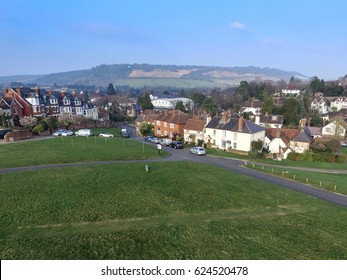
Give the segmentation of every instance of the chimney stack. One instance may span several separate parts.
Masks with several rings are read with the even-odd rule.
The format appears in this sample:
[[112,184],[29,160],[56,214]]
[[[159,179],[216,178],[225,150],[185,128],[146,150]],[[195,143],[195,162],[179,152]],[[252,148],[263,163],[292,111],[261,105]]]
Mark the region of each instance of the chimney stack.
[[281,131],[282,130],[278,129],[277,128],[275,138],[280,138]]
[[257,115],[255,117],[255,124],[259,125],[260,123],[260,117],[261,116]]
[[225,110],[222,114],[221,122],[224,123],[228,122],[227,121],[227,113]]
[[243,117],[240,117],[238,120],[238,132],[242,132],[243,130],[243,119],[244,121]]

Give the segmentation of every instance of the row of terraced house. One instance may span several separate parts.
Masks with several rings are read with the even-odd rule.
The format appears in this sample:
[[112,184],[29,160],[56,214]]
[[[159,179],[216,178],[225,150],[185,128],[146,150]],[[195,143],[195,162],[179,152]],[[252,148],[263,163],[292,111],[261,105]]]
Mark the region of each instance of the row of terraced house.
[[11,121],[13,126],[13,120],[17,117],[21,118],[25,116],[43,117],[48,116],[55,116],[57,117],[64,114],[76,115],[80,115],[89,119],[98,120],[98,108],[90,102],[86,102],[75,94],[68,92],[63,92],[41,89],[37,86],[34,90],[28,87],[19,87],[17,88],[4,88],[3,93],[4,97],[0,97],[0,109],[4,115],[11,116]]

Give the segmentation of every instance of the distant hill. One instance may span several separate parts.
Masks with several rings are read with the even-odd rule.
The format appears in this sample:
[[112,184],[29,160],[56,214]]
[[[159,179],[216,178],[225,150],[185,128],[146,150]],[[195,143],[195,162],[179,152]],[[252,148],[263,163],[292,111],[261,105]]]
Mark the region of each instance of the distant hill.
[[[135,87],[152,86],[163,86],[184,88],[201,87],[221,87],[229,85],[237,85],[243,80],[251,81],[252,80],[270,80],[277,81],[282,79],[288,81],[292,76],[303,79],[308,79],[308,77],[298,72],[290,72],[272,68],[261,68],[252,66],[246,67],[225,67],[203,66],[154,65],[145,64],[117,64],[113,65],[102,65],[86,70],[81,70],[51,74],[33,77],[26,81],[48,86],[55,83],[59,85],[69,85],[73,84],[84,85],[106,86],[110,83],[116,85],[127,85]],[[11,80],[11,82],[17,82],[20,80]],[[3,77],[4,81],[9,77]],[[0,76],[0,83],[2,81]]]

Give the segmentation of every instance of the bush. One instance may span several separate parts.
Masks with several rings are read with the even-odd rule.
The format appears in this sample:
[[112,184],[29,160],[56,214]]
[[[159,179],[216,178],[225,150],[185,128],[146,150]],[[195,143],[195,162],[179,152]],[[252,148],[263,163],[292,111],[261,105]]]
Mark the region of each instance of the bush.
[[36,125],[32,130],[33,134],[39,134],[39,133],[44,131],[45,130],[43,126],[40,124]]
[[345,164],[347,160],[347,157],[344,155],[339,155],[336,160],[336,162],[341,164]]
[[300,158],[302,161],[306,161],[310,162],[314,161],[314,155],[313,151],[309,150],[305,151],[302,155],[301,153]]
[[264,158],[264,155],[266,155],[262,152],[258,153],[260,152],[253,151],[249,151],[251,152],[248,152],[248,156],[251,158],[255,159],[259,159]]
[[300,154],[295,152],[290,152],[287,157],[287,159],[294,161],[298,161],[300,157]]
[[335,155],[331,154],[327,154],[326,158],[326,162],[332,163],[336,161],[336,159]]

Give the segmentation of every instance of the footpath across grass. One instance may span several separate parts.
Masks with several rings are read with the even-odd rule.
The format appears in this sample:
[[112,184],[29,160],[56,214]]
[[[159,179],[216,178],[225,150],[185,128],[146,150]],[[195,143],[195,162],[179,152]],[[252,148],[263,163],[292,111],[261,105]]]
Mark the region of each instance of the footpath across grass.
[[165,156],[169,153],[161,151],[160,155],[155,147],[131,140],[131,138],[114,137],[112,138],[105,138],[97,136],[85,137],[70,136],[68,137],[57,137],[50,139],[35,141],[22,141],[22,142],[0,145],[0,169],[13,167],[39,165],[59,163],[81,162],[94,161],[124,160],[145,159]]
[[4,174],[0,178],[0,259],[277,259],[335,259],[345,260],[347,256],[347,213],[346,209],[312,197],[208,165],[184,162],[150,163],[150,172],[145,172],[144,163],[119,164],[58,168],[46,170]]

